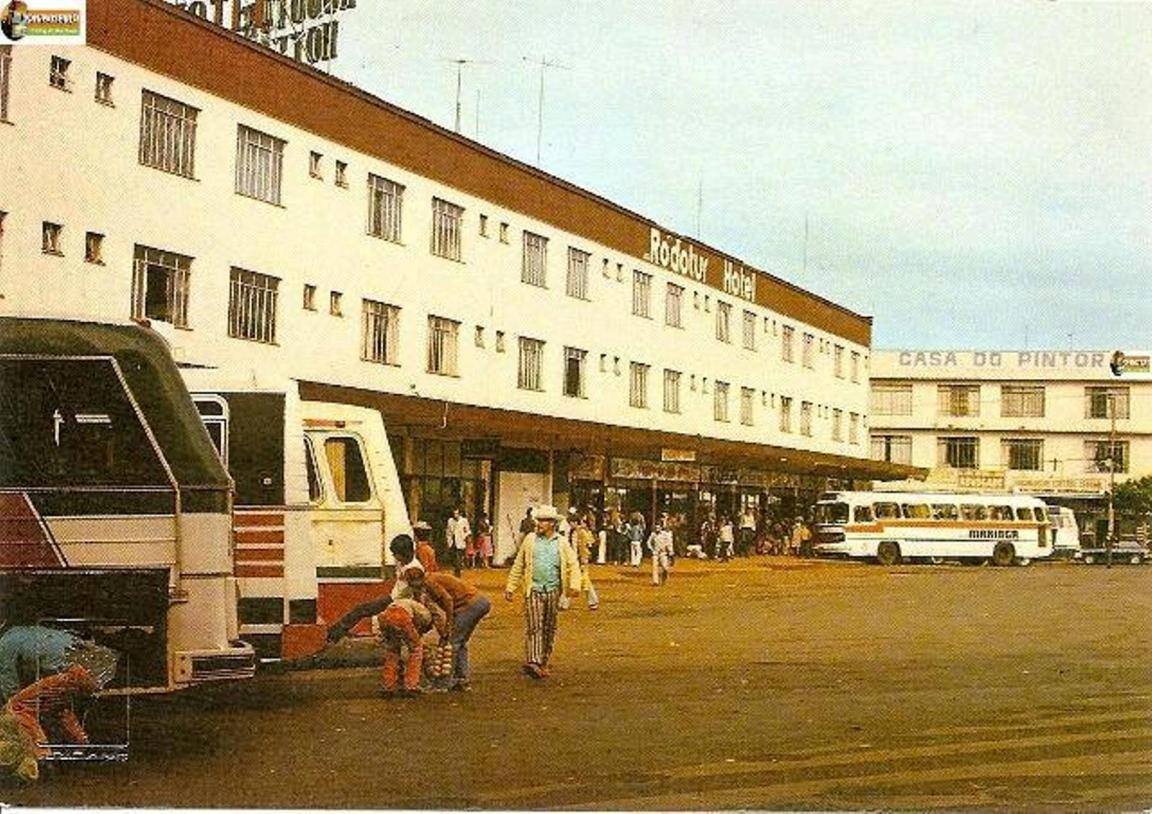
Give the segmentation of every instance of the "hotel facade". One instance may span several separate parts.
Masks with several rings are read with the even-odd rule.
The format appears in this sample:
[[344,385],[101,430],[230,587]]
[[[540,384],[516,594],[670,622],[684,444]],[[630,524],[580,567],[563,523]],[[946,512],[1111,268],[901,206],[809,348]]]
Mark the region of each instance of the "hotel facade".
[[[914,474],[913,466],[871,460],[868,445],[872,321],[540,170],[527,166],[159,0],[90,0],[85,47],[5,47],[0,59],[0,314],[146,322],[165,337],[193,388],[288,390],[299,400],[371,408],[381,415],[407,513],[439,525],[453,506],[490,514],[502,549],[512,546],[512,529],[532,502],[680,513],[693,524],[706,509],[733,512],[748,504],[793,513],[826,488]],[[308,502],[307,484],[287,479],[281,503]]]

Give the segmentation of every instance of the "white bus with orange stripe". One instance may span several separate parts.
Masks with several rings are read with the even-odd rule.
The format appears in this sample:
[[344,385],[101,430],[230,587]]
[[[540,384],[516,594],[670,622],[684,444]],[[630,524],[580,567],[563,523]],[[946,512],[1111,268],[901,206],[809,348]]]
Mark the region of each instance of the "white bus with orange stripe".
[[912,560],[992,561],[995,565],[1027,564],[1031,560],[1050,556],[1053,550],[1052,533],[1046,505],[1037,498],[1020,495],[866,492],[826,492],[815,506],[815,550],[818,555],[871,559],[886,565]]

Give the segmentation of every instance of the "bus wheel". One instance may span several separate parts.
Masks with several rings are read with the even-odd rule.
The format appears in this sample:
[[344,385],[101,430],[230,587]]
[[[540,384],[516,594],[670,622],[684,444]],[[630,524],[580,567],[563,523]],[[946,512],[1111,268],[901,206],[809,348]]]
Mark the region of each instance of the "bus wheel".
[[1001,542],[995,546],[992,557],[992,561],[994,565],[1001,567],[1012,565],[1015,560],[1015,551],[1012,544],[1005,542]]
[[899,546],[895,542],[885,541],[879,544],[877,551],[877,559],[880,564],[887,566],[891,566],[899,563],[901,558]]

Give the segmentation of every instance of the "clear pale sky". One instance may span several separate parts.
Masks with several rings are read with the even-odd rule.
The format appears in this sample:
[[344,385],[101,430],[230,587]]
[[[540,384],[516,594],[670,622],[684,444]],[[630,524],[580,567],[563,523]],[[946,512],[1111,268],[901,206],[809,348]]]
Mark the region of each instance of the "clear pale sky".
[[[477,138],[486,146],[536,165],[539,68],[524,57],[563,64],[546,72],[541,167],[688,236],[697,235],[698,207],[701,239],[749,263],[874,318],[875,347],[1038,348],[1148,348],[1152,335],[1152,3],[1054,3],[1043,0],[980,3],[796,2],[525,2],[364,0],[342,17],[341,53],[331,72],[440,125],[454,127],[457,57],[481,61],[463,66],[462,133]],[[804,218],[808,218],[807,271],[804,267]]]

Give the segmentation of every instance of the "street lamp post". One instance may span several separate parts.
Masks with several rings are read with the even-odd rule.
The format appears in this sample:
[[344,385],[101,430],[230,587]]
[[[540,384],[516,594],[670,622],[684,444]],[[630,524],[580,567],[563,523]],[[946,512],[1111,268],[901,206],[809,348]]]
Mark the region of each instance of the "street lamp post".
[[1109,569],[1112,565],[1115,532],[1115,513],[1114,502],[1116,458],[1116,419],[1115,400],[1116,392],[1110,388],[1107,392],[1107,401],[1110,420],[1109,451],[1108,457],[1109,483],[1108,532],[1106,543],[1106,565]]

